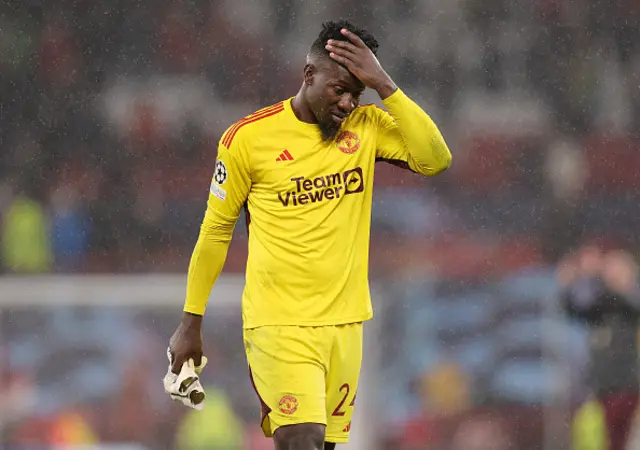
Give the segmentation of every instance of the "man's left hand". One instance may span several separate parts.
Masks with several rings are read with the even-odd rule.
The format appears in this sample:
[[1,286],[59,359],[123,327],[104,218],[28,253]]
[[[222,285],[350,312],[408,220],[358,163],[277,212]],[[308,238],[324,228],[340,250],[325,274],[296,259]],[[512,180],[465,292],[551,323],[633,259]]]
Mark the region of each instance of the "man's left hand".
[[341,32],[350,41],[335,40],[331,39],[327,41],[326,48],[330,53],[331,58],[344,66],[367,87],[376,90],[382,99],[384,99],[392,94],[397,88],[389,76],[382,67],[374,54],[358,36],[346,29],[342,29]]

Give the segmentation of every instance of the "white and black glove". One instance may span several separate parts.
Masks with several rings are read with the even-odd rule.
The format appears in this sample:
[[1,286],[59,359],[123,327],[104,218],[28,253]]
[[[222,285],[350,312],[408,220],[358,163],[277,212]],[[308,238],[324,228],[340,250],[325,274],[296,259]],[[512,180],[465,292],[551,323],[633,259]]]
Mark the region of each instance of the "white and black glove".
[[164,390],[173,400],[182,402],[184,405],[197,410],[202,410],[204,406],[205,394],[204,390],[200,381],[199,376],[207,363],[207,358],[203,355],[200,366],[196,366],[192,358],[183,363],[179,375],[171,372],[172,360],[171,350],[167,349],[167,354],[169,361],[169,366],[168,371],[163,380]]

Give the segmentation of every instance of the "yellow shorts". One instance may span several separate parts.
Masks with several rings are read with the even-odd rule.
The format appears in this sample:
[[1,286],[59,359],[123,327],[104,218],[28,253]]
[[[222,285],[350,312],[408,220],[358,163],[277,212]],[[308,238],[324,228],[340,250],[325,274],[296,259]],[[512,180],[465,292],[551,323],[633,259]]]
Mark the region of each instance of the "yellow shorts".
[[271,437],[279,426],[303,423],[318,423],[326,425],[326,442],[344,443],[348,441],[362,358],[362,322],[344,325],[311,327],[291,326],[267,326],[244,330],[244,341],[252,382],[262,404],[263,413],[261,426],[266,437]]

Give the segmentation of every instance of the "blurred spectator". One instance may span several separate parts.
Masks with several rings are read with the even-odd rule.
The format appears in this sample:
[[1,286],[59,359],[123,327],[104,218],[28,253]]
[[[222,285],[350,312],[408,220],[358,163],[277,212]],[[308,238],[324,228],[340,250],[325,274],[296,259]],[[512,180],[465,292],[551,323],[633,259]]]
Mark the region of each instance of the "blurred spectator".
[[584,195],[583,191],[589,172],[589,168],[579,145],[573,139],[563,139],[561,138],[554,141],[547,152],[545,164],[545,173],[551,194],[556,201],[563,202],[569,202],[578,201]]
[[407,422],[402,438],[402,448],[409,449],[438,448],[450,439],[452,429],[458,417],[470,407],[470,384],[469,377],[459,365],[451,361],[445,361],[424,372],[419,380],[417,386],[421,409],[418,416]]
[[583,403],[575,413],[572,423],[572,450],[601,450],[608,447],[607,436],[607,431],[605,427],[604,412],[602,407],[597,399],[589,399]]
[[24,372],[13,372],[3,369],[0,365],[0,398],[2,398],[2,402],[0,402],[0,449],[6,440],[11,430],[25,418],[36,404],[36,390],[32,374]]
[[545,255],[549,261],[557,261],[559,257],[573,251],[583,235],[584,227],[580,213],[585,194],[584,189],[589,169],[581,148],[573,139],[561,138],[553,141],[547,152],[545,162],[545,169],[546,193],[545,212],[543,216],[542,235],[544,239]]
[[512,450],[515,448],[504,423],[499,417],[481,417],[471,418],[464,421],[459,425],[454,435],[451,450]]
[[9,271],[17,273],[42,273],[50,270],[52,261],[51,246],[49,236],[49,220],[43,207],[36,201],[24,195],[16,195],[5,213],[2,225],[2,260],[4,268]]
[[560,261],[558,275],[562,305],[569,316],[582,322],[590,328],[591,372],[588,380],[594,394],[603,407],[610,450],[624,450],[638,402],[638,325],[640,317],[640,294],[637,265],[626,251],[612,251],[604,254],[596,247],[586,247]]
[[139,360],[132,360],[128,363],[122,377],[122,387],[113,397],[108,406],[109,411],[108,420],[104,420],[105,432],[105,437],[107,441],[136,442],[146,444],[154,443],[154,414],[159,414],[154,411],[151,397],[148,388],[148,374],[152,372],[147,361],[143,358]]
[[68,186],[54,190],[51,200],[51,240],[56,270],[64,272],[73,272],[82,268],[86,257],[91,230],[88,218],[80,205],[78,191]]
[[201,411],[190,411],[184,417],[178,428],[176,439],[176,450],[243,450],[243,443],[244,425],[233,409],[225,392],[214,386],[209,386],[204,388],[207,394],[206,407]]
[[461,366],[453,362],[444,362],[439,364],[434,368],[426,372],[421,380],[420,393],[425,406],[428,410],[445,416],[458,414],[466,409],[470,406],[470,379]]
[[55,447],[59,446],[65,448],[76,446],[91,446],[97,444],[99,440],[90,423],[81,411],[71,408],[58,412],[51,425],[49,443]]

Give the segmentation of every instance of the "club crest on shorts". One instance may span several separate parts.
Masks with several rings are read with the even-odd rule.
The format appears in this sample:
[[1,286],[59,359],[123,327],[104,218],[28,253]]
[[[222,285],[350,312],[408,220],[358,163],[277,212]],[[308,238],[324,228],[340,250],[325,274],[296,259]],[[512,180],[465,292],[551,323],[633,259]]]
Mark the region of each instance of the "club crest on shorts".
[[354,133],[350,131],[342,131],[338,136],[336,142],[339,150],[346,154],[352,154],[356,152],[359,148],[360,144],[360,140],[358,136]]
[[290,415],[294,414],[298,408],[298,402],[295,396],[289,395],[284,395],[279,401],[279,408],[281,412],[285,414]]

